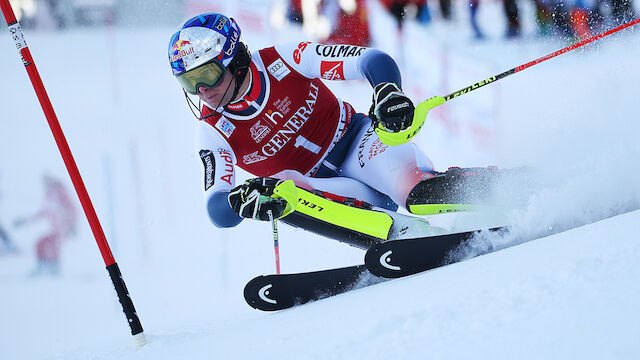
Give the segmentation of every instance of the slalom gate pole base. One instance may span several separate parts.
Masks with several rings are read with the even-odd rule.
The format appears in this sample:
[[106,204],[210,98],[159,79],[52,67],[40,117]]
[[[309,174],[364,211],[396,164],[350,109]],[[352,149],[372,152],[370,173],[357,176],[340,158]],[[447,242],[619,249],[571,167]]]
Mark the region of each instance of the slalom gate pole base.
[[117,295],[122,307],[130,327],[132,336],[133,335],[138,346],[144,346],[147,342],[143,332],[142,326],[128,291],[117,263],[114,263],[106,267],[106,268],[116,290]]

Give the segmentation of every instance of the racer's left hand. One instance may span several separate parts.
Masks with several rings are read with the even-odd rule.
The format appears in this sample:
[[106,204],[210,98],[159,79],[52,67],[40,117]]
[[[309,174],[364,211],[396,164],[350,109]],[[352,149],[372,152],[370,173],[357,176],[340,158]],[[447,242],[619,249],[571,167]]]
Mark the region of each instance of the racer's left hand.
[[369,114],[375,126],[379,124],[388,132],[396,133],[407,129],[411,126],[415,109],[412,102],[400,89],[395,83],[380,83],[374,88],[373,101]]

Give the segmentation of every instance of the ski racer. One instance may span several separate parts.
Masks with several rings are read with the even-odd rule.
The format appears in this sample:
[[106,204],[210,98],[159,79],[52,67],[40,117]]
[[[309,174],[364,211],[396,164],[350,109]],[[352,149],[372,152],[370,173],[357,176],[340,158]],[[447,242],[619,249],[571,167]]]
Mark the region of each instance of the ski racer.
[[[457,186],[469,174],[485,174],[492,169],[468,171],[453,169],[445,173],[436,172],[428,158],[410,140],[420,129],[429,108],[441,104],[445,100],[436,96],[416,122],[413,102],[402,92],[402,79],[395,61],[384,52],[370,48],[348,45],[326,45],[310,42],[289,43],[266,48],[251,53],[241,39],[241,31],[236,21],[221,14],[205,13],[187,20],[170,39],[168,54],[173,74],[181,85],[191,109],[199,120],[196,149],[203,163],[204,193],[208,215],[213,224],[220,228],[235,227],[245,218],[267,221],[272,218],[364,248],[374,243],[407,235],[407,231],[437,232],[425,219],[396,213],[399,205],[416,214],[450,211],[467,200],[442,189]],[[367,79],[373,88],[372,105],[367,115],[356,111],[349,103],[335,96],[320,80],[348,80]],[[236,186],[236,166],[255,176]]]

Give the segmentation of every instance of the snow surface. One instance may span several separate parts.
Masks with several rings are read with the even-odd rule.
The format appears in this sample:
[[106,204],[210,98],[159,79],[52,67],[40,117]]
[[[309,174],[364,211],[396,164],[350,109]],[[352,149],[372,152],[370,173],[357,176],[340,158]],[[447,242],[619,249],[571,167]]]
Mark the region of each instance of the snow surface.
[[[263,313],[247,306],[241,294],[245,283],[256,275],[274,272],[270,224],[246,222],[231,231],[217,230],[208,223],[201,199],[200,161],[192,148],[194,121],[166,64],[166,44],[173,28],[126,29],[75,29],[60,33],[29,31],[25,35],[149,339],[147,347],[136,349],[88,225],[83,220],[76,236],[64,244],[61,276],[28,277],[34,262],[32,250],[45,225],[16,229],[9,225],[15,218],[35,212],[43,200],[41,174],[52,173],[71,185],[37,101],[9,37],[0,37],[1,94],[0,149],[0,223],[9,230],[21,253],[0,257],[0,359],[175,359],[242,358],[293,359],[394,358],[591,359],[640,357],[640,275],[639,210],[406,279],[399,279],[277,313]],[[640,34],[634,29],[541,64],[445,104],[429,114],[431,120],[415,140],[441,171],[451,166],[534,166],[544,174],[545,184],[501,220],[527,232],[558,223],[587,222],[613,212],[638,208],[640,193],[638,98]],[[482,3],[481,21],[491,38],[481,43],[471,41],[462,1],[454,25],[437,20],[427,29],[410,23],[403,42],[397,44],[392,21],[373,6],[375,45],[402,61],[406,90],[417,101],[433,95],[443,95],[557,50],[567,44],[527,35],[526,41],[504,41],[501,3]],[[280,234],[282,272],[299,272],[362,263],[363,251],[281,225]],[[366,81],[330,84],[337,94],[363,112],[369,108],[370,90]],[[277,42],[306,39],[296,28],[244,34],[252,50]],[[432,222],[458,228],[485,221],[479,214],[462,214],[447,218],[429,217]]]

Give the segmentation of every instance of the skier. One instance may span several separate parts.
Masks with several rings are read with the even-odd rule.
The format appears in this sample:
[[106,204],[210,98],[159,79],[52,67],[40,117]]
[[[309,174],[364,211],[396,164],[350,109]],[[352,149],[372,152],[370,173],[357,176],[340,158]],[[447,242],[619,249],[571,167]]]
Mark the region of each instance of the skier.
[[[305,42],[278,45],[251,53],[241,39],[241,30],[234,20],[218,13],[205,13],[187,20],[170,39],[168,54],[173,73],[182,86],[191,109],[199,120],[197,148],[204,166],[204,195],[210,220],[218,227],[234,227],[244,218],[266,221],[272,218],[363,248],[377,242],[411,235],[412,230],[423,235],[442,232],[424,219],[397,213],[399,204],[416,215],[455,210],[470,199],[457,192],[444,190],[459,188],[470,178],[485,179],[494,169],[452,169],[444,173],[437,172],[422,151],[409,141],[421,129],[427,109],[445,102],[440,96],[430,99],[423,115],[414,118],[414,104],[403,92],[400,72],[394,60],[381,50],[351,45],[327,45]],[[373,102],[368,115],[357,113],[349,103],[336,97],[320,80],[349,80],[366,78],[373,88]],[[236,186],[235,165],[256,176]],[[190,96],[197,96],[198,105]],[[480,187],[473,196],[483,192]]]
[[352,45],[367,46],[370,42],[370,37],[368,16],[366,4],[366,0],[343,0],[339,1],[335,1],[334,8],[331,12],[333,14],[332,29],[328,37],[322,42],[326,44],[342,44],[347,42]]
[[62,183],[49,175],[44,175],[43,180],[45,187],[45,202],[43,208],[35,214],[15,221],[14,225],[17,227],[42,219],[48,220],[50,227],[47,233],[39,239],[35,246],[37,262],[36,267],[31,274],[38,275],[47,272],[53,275],[59,274],[60,254],[60,246],[62,241],[75,233],[76,219],[76,213],[75,208]]
[[[10,237],[4,228],[3,227],[1,222],[0,225],[0,241],[2,242],[2,246],[0,246],[0,254],[5,253],[13,253],[17,251],[17,250],[12,241]],[[2,195],[0,192],[0,200],[2,199]]]
[[4,229],[0,223],[0,239],[3,243],[3,247],[0,247],[0,254],[5,253],[3,252],[10,253],[15,252],[17,251],[7,232]]

